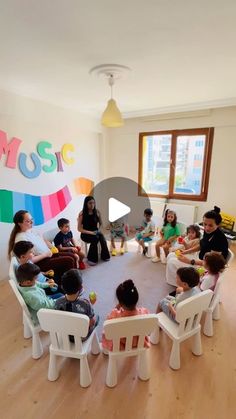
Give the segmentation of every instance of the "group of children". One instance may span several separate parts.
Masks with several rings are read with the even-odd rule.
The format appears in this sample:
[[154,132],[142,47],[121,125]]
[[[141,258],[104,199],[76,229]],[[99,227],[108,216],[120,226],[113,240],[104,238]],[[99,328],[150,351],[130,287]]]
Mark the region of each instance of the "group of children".
[[[32,262],[33,252],[33,243],[25,241],[19,241],[14,246],[13,252],[15,256],[14,268],[20,292],[29,308],[34,323],[38,324],[37,311],[41,308],[48,308],[74,312],[87,315],[90,320],[88,336],[97,325],[100,317],[95,314],[92,306],[96,300],[88,300],[82,297],[83,289],[82,275],[78,269],[71,269],[62,275],[61,282],[59,287],[50,276],[53,272],[42,273],[37,265]],[[168,317],[175,321],[176,307],[181,301],[207,289],[214,290],[218,279],[225,266],[225,261],[222,255],[215,252],[205,254],[203,263],[204,271],[200,273],[192,267],[179,268],[176,275],[177,287],[175,292],[161,300],[157,308],[157,312],[164,311]],[[180,235],[176,214],[170,210],[166,214],[160,240],[156,244],[157,256],[155,262],[159,261],[160,255],[160,248],[163,247],[165,254],[176,249],[184,253],[189,251],[199,239],[200,235],[199,227],[195,225],[188,226],[187,236],[179,241],[175,241]],[[107,319],[117,318],[149,313],[148,309],[137,306],[139,297],[138,291],[133,281],[129,279],[120,284],[116,290],[117,305],[108,316]],[[65,251],[72,252],[78,256],[78,268],[83,269],[83,261],[84,255],[74,239],[70,229],[69,219],[59,219],[58,224],[60,231],[56,236],[54,242],[58,249]],[[155,227],[152,221],[152,209],[145,209],[143,223],[135,238],[142,247],[144,256],[146,252],[145,243],[151,240],[155,232]],[[112,342],[105,339],[103,334],[102,341],[104,350],[112,348]],[[145,345],[149,345],[148,338]],[[133,346],[137,345],[134,339]]]

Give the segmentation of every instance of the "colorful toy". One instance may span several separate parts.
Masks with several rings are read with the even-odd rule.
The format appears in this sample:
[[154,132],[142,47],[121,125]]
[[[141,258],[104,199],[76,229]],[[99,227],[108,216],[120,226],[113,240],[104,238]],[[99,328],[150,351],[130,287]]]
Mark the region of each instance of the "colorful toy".
[[51,278],[54,277],[54,272],[52,269],[46,272],[45,273],[46,276]]
[[51,250],[52,254],[56,254],[60,252],[59,251],[57,248],[58,247],[52,246],[50,250]]
[[181,253],[179,249],[175,251],[175,254],[178,258],[181,254]]
[[183,244],[184,238],[181,236],[178,237],[178,242],[179,244]]
[[205,271],[205,268],[201,266],[200,265],[197,269],[197,273],[198,272],[200,276],[204,275]]
[[89,298],[92,305],[93,304],[96,302],[97,298],[97,296],[95,292],[93,291],[92,290],[89,294]]

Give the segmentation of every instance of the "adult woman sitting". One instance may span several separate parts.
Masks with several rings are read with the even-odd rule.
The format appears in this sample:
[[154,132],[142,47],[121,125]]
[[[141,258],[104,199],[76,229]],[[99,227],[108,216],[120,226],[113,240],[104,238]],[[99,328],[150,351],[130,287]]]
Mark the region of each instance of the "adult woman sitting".
[[50,243],[45,241],[40,235],[36,234],[32,231],[33,220],[31,215],[28,211],[24,210],[20,210],[15,213],[13,220],[14,224],[15,224],[10,236],[8,250],[8,254],[9,258],[11,257],[13,248],[15,243],[21,241],[29,241],[33,243],[34,247],[34,256],[32,262],[36,264],[40,267],[41,271],[45,272],[53,268],[56,282],[60,282],[61,277],[63,273],[72,268],[76,268],[76,259],[66,253],[60,252],[53,255],[49,247]]
[[87,257],[89,265],[95,265],[98,261],[98,242],[101,246],[101,259],[107,262],[110,258],[110,255],[105,238],[99,229],[102,224],[101,217],[100,213],[96,206],[95,200],[93,196],[88,196],[84,199],[83,210],[79,213],[78,222],[78,230],[81,234],[81,239],[85,242],[90,244],[90,245]]
[[[176,286],[176,272],[179,267],[190,265],[195,266],[199,266],[203,265],[203,261],[205,253],[209,252],[214,251],[221,253],[225,259],[227,259],[228,253],[228,242],[226,237],[219,227],[222,220],[220,213],[220,208],[215,206],[213,210],[206,212],[203,217],[203,223],[204,233],[199,245],[187,250],[181,251],[181,254],[177,257],[171,253],[167,258],[166,275],[166,281],[170,284]],[[196,253],[194,253],[199,251],[198,258]]]

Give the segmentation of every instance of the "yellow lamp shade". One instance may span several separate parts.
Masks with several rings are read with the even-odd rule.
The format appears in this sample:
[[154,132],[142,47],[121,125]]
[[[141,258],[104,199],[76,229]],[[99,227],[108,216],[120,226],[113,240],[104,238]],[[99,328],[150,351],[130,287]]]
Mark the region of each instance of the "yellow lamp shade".
[[124,125],[124,124],[121,113],[118,108],[114,99],[110,99],[104,112],[103,113],[101,121],[102,125],[103,125],[107,127],[119,127]]

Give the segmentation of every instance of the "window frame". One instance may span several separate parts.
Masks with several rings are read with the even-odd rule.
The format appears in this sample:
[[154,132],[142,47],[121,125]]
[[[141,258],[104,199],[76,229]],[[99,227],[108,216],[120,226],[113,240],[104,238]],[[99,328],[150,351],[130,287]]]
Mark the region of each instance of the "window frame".
[[[139,133],[139,149],[138,172],[138,195],[168,199],[198,201],[206,201],[207,199],[209,183],[210,172],[212,152],[214,132],[214,127],[209,127],[207,128],[197,128],[159,131],[143,132]],[[205,135],[206,139],[203,162],[201,193],[197,195],[193,195],[181,193],[181,194],[174,193],[174,187],[175,171],[176,159],[177,137],[182,135],[184,136],[189,135]],[[145,192],[142,186],[143,164],[143,137],[154,135],[171,135],[172,135],[171,145],[170,166],[169,189],[169,194],[156,194]]]

